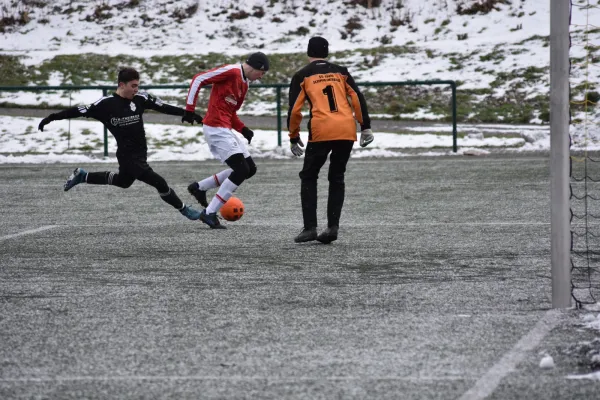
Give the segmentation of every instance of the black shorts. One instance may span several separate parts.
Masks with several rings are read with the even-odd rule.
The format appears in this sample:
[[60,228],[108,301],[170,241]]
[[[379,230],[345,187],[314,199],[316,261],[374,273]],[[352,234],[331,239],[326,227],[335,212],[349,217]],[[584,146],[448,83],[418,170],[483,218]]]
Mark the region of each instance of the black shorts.
[[131,176],[133,178],[137,179],[147,172],[153,171],[147,162],[147,158],[146,154],[121,154],[117,153],[117,157],[119,165],[119,174]]

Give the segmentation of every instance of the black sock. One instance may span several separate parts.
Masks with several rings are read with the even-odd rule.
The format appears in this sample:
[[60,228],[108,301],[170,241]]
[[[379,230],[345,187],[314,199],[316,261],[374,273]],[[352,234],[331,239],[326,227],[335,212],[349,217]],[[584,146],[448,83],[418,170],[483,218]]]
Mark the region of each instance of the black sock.
[[183,203],[172,188],[169,188],[169,192],[164,194],[161,193],[160,195],[163,200],[164,201],[171,205],[175,208],[179,210],[183,208],[184,204]]
[[110,181],[112,179],[111,175],[114,175],[114,173],[107,171],[103,172],[91,172],[87,173],[87,176],[86,183],[91,184],[104,185],[108,185]]

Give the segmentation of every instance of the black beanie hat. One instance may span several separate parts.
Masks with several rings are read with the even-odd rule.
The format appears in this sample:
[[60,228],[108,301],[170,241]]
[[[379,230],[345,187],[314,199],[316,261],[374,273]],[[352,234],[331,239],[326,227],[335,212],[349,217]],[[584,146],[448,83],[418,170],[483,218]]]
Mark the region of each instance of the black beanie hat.
[[251,54],[246,61],[247,64],[256,70],[267,71],[269,70],[269,62],[267,57],[264,53],[260,52],[256,52],[256,53]]
[[307,52],[307,56],[314,58],[327,58],[328,54],[328,42],[326,39],[316,36],[318,37],[313,37],[309,40]]

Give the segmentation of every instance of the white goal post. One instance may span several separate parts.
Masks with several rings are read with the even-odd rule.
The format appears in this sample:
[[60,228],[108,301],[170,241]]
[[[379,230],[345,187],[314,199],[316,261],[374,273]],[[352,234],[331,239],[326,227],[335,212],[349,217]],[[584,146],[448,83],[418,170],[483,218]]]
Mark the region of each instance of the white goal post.
[[550,163],[551,193],[551,262],[552,284],[552,308],[567,308],[571,306],[571,275],[570,252],[571,239],[570,232],[569,177],[570,154],[569,143],[569,52],[570,48],[569,29],[571,0],[551,0],[550,13],[550,124],[551,140]]

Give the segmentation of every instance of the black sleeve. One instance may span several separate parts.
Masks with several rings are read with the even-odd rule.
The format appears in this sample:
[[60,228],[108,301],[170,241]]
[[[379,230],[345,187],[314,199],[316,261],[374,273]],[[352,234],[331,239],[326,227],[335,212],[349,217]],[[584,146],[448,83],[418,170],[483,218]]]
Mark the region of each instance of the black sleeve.
[[289,91],[288,100],[289,98],[289,104],[287,118],[287,126],[288,132],[290,127],[290,117],[297,99],[301,91],[301,85],[302,80],[299,74],[297,72],[293,77],[290,84]]
[[79,107],[72,107],[56,113],[51,114],[50,116],[52,120],[59,120],[76,118],[82,116],[81,112],[79,111]]
[[144,105],[145,109],[152,109],[161,113],[171,115],[180,116],[184,116],[184,109],[179,107],[174,106],[163,103],[161,99],[144,92],[138,93],[145,98]]
[[354,80],[348,71],[346,69],[347,77],[347,82],[352,88],[356,93],[359,99],[362,114],[363,122],[361,126],[361,130],[371,129],[371,122],[365,98],[361,91],[359,89]]
[[93,118],[102,121],[102,106],[97,102],[90,105],[84,106],[77,106],[66,109],[57,113],[50,114],[53,120],[59,120],[76,118],[80,117]]

